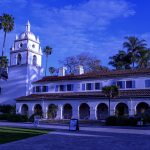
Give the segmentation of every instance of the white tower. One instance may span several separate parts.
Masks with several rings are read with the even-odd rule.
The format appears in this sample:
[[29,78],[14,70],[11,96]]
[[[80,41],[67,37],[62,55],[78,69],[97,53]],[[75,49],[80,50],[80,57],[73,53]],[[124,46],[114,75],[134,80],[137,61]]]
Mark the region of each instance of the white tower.
[[0,95],[0,103],[10,103],[15,102],[16,98],[21,96],[30,94],[32,89],[32,82],[41,78],[43,71],[42,66],[41,68],[42,57],[42,53],[40,45],[39,38],[34,35],[30,30],[31,24],[30,26],[29,20],[26,25],[25,31],[18,36],[16,36],[16,38],[10,52],[10,63],[8,77],[9,79],[6,81],[1,81],[2,87],[1,85],[2,91]]

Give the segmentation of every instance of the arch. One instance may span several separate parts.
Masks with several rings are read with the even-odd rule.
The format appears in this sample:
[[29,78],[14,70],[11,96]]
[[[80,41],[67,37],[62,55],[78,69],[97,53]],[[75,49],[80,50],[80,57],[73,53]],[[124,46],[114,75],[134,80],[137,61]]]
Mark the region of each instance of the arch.
[[71,119],[72,117],[72,106],[69,104],[65,104],[63,108],[63,118],[66,119]]
[[29,109],[27,104],[23,104],[21,108],[21,114],[23,115],[27,115],[28,117],[28,111]]
[[17,57],[17,65],[21,65],[22,57],[20,53],[19,53]]
[[79,107],[79,117],[80,119],[84,119],[85,120],[90,118],[90,108],[88,104],[84,103],[82,103]]
[[127,104],[123,103],[118,103],[116,106],[115,111],[115,115],[118,116],[128,116],[129,114],[129,109]]
[[108,106],[104,103],[100,103],[97,107],[97,113],[96,111],[97,115],[97,120],[106,119],[108,116]]
[[49,119],[55,119],[57,115],[58,106],[54,104],[50,104],[48,107],[47,115]]
[[35,67],[37,64],[37,56],[35,54],[33,57],[32,63]]
[[141,102],[137,104],[136,109],[136,114],[139,115],[143,114],[143,113],[149,109],[149,104],[148,104],[145,102]]
[[36,104],[34,107],[34,114],[42,116],[43,115],[42,106],[40,104]]

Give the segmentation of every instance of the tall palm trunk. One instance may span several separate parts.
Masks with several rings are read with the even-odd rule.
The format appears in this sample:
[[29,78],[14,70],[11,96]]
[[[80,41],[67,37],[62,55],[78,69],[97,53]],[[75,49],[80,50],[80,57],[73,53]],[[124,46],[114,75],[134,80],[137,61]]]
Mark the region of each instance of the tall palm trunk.
[[46,75],[47,67],[48,59],[48,55],[46,55],[46,60],[45,73],[45,77]]
[[2,58],[4,55],[4,50],[6,38],[6,32],[4,32],[4,38],[2,50]]

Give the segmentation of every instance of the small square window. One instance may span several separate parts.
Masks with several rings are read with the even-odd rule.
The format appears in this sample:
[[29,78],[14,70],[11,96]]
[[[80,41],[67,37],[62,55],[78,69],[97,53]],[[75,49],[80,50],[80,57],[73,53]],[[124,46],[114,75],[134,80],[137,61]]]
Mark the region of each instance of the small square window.
[[91,83],[87,83],[86,86],[86,90],[92,90],[92,84]]
[[150,80],[145,80],[145,87],[148,88],[150,87]]
[[95,90],[100,90],[101,88],[101,87],[100,83],[95,83]]
[[40,86],[36,86],[36,92],[41,92],[41,87]]

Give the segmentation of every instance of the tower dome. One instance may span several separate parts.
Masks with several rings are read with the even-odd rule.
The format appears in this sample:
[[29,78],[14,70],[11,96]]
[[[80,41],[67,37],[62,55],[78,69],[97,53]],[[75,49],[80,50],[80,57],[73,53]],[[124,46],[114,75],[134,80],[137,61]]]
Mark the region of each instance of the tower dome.
[[34,40],[32,41],[37,41],[37,40],[36,36],[30,31],[31,24],[30,26],[29,20],[26,25],[26,30],[19,35],[18,40],[27,39]]

